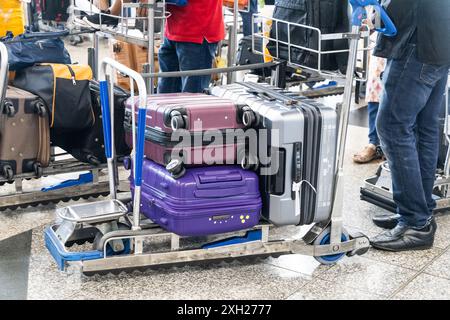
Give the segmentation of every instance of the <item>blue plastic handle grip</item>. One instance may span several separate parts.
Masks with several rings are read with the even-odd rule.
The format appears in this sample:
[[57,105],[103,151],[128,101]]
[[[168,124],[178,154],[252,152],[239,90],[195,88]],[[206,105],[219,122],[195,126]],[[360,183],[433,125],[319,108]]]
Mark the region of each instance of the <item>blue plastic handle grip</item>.
[[142,182],[143,161],[144,155],[145,134],[146,124],[146,107],[140,107],[138,113],[137,137],[136,142],[137,143],[135,156],[136,158],[136,166],[135,171],[136,177],[135,182],[135,186],[141,186]]
[[350,4],[352,5],[353,10],[352,21],[352,25],[357,26],[361,26],[364,19],[367,19],[367,13],[365,7],[371,5],[378,11],[385,26],[384,28],[376,29],[376,31],[382,33],[386,36],[392,37],[397,34],[397,30],[394,24],[384,9],[377,0],[350,0]]
[[179,6],[186,6],[188,2],[188,0],[166,0],[166,4],[169,4]]
[[106,158],[112,158],[111,130],[111,120],[110,109],[109,96],[108,81],[100,81],[99,85],[100,91],[100,98],[102,113],[102,118],[104,138]]

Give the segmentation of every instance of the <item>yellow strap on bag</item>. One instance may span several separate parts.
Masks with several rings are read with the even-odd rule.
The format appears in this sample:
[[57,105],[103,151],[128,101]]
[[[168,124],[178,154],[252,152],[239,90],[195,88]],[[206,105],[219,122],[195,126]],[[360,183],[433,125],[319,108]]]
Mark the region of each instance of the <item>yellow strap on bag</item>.
[[23,4],[21,0],[0,0],[0,37],[4,37],[9,30],[16,36],[24,33],[24,28],[25,22],[24,15]]

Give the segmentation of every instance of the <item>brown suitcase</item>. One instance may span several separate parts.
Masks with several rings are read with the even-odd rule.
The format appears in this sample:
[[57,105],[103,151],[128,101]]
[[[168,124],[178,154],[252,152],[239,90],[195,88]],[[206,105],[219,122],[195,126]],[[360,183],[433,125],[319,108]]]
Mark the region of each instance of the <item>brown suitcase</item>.
[[[131,69],[141,73],[143,72],[143,65],[147,63],[148,59],[148,54],[147,48],[141,47],[137,45],[116,40],[109,40],[109,48],[111,55],[115,60]],[[129,78],[117,73],[116,81],[116,85],[126,90],[130,91],[130,82]],[[155,48],[155,54],[154,58],[155,66],[155,72],[159,72],[159,67],[157,54],[159,46],[158,43]],[[155,77],[155,84],[157,84],[157,80]],[[135,85],[136,91],[138,87]]]
[[35,95],[23,90],[14,87],[8,86],[5,98],[0,107],[0,176],[9,180],[13,179],[15,175],[28,172],[34,172],[38,178],[42,175],[42,169],[48,166],[50,161],[50,137],[49,120],[45,105],[43,101]]

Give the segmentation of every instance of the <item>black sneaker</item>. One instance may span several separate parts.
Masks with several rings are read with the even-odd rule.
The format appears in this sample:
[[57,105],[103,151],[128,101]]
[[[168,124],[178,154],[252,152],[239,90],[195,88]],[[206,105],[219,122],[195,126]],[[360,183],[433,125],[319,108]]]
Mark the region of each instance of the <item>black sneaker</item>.
[[105,11],[102,11],[103,15],[97,14],[90,15],[83,18],[83,21],[92,28],[100,30],[101,29],[101,25],[104,26],[117,26],[119,21],[119,19],[115,17],[108,16],[106,16],[111,14],[109,10]]

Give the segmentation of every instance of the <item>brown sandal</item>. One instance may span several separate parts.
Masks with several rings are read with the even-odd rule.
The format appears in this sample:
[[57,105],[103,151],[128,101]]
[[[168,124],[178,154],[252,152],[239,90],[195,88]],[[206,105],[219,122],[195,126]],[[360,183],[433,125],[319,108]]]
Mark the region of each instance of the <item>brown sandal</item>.
[[382,157],[378,149],[378,147],[372,144],[369,144],[360,152],[354,155],[353,156],[353,162],[361,164],[368,163],[374,160],[379,159]]

